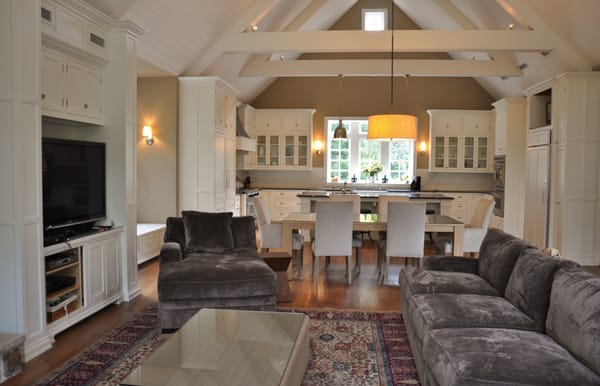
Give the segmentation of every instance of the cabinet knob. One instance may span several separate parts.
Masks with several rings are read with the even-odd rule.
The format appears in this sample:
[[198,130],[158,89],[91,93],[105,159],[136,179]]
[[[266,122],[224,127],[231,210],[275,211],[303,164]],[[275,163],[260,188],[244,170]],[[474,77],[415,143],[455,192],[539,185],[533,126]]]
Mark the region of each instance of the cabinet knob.
[[84,109],[87,109],[88,108],[88,104],[84,104]]
[[43,98],[44,100],[46,96],[43,92],[41,95],[42,100]]

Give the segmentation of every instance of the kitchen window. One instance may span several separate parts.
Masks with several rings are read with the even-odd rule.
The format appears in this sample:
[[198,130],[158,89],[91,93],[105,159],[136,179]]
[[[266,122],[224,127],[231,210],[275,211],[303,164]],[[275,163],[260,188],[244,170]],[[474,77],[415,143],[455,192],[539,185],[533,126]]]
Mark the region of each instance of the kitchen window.
[[339,183],[348,182],[365,183],[369,182],[368,172],[362,170],[373,163],[379,163],[383,164],[383,170],[376,177],[376,183],[382,183],[385,176],[388,184],[409,184],[415,172],[415,163],[414,140],[407,140],[390,142],[367,140],[368,122],[367,118],[345,119],[341,121],[347,132],[347,139],[333,139],[333,133],[339,122],[339,118],[326,118],[327,135],[326,178],[326,183]]

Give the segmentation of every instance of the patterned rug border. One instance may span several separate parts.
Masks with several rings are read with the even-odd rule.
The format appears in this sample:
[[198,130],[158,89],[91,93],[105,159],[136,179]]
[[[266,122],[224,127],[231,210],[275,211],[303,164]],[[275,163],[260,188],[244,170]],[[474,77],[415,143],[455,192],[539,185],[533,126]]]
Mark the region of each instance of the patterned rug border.
[[[38,386],[97,385],[108,386],[118,384],[135,366],[139,364],[166,340],[171,335],[162,333],[158,324],[157,305],[152,304],[99,339],[92,345],[48,375]],[[377,335],[374,343],[379,346],[381,373],[385,380],[381,379],[382,384],[392,385],[419,384],[418,377],[407,341],[401,337],[406,335],[404,323],[400,311],[367,311],[329,308],[323,309],[288,307],[277,308],[277,312],[298,312],[307,314],[312,320],[324,323],[330,321],[371,322],[378,323],[373,332]],[[313,375],[308,385],[325,385],[329,383],[320,383]],[[308,368],[317,367],[316,356],[314,353]],[[318,342],[311,342],[311,352],[314,347]]]

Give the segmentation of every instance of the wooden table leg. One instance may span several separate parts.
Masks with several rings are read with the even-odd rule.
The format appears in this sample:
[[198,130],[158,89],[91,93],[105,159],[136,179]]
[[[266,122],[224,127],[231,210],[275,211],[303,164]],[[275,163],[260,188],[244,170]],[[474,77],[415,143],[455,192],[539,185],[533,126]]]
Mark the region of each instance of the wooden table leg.
[[454,256],[463,256],[464,240],[464,228],[461,224],[461,226],[454,226],[453,239],[453,252]]

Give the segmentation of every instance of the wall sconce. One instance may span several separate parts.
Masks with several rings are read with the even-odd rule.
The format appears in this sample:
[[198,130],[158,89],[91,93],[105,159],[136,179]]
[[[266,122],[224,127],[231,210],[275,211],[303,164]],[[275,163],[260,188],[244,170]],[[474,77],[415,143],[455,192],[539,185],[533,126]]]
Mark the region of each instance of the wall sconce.
[[149,125],[144,125],[143,127],[143,131],[142,135],[146,138],[146,142],[148,145],[152,145],[154,142],[154,138],[152,134],[152,127]]
[[321,141],[317,140],[316,142],[315,140],[314,146],[317,155],[320,155],[322,151],[322,148],[323,146]]
[[427,143],[425,141],[421,141],[419,145],[420,154],[423,155],[425,155],[427,148]]

